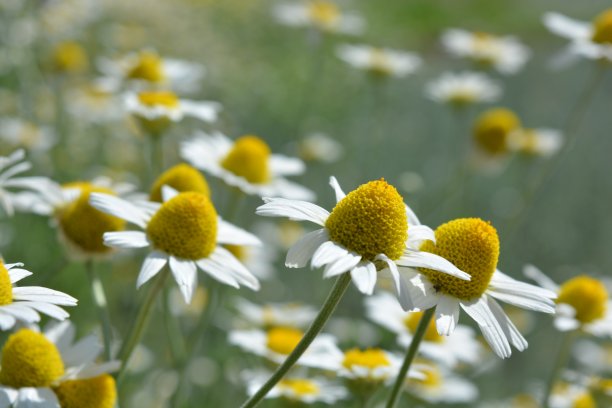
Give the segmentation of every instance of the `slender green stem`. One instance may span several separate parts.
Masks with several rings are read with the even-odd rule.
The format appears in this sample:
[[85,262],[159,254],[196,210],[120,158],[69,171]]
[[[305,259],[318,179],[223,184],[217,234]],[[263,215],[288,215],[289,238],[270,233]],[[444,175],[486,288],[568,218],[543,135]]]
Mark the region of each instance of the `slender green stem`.
[[163,304],[163,317],[172,360],[173,360],[173,364],[178,365],[184,357],[186,353],[186,347],[183,340],[181,328],[178,320],[172,313],[170,309],[170,287],[164,287],[163,296],[162,300]]
[[111,349],[112,339],[112,329],[106,296],[102,282],[92,260],[88,260],[85,264],[91,285],[92,295],[97,311],[102,330],[104,349],[104,357],[108,362],[112,359]]
[[267,394],[283,377],[298,360],[323,328],[330,316],[331,316],[351,281],[351,277],[349,273],[345,273],[339,276],[318,314],[296,347],[281,365],[277,369],[264,385],[250,398],[242,405],[242,408],[252,408],[259,404]]
[[395,382],[390,396],[386,405],[387,408],[394,408],[399,400],[400,391],[402,390],[406,376],[413,361],[417,353],[420,344],[426,332],[428,326],[435,312],[435,308],[430,308],[425,312],[421,318],[418,326],[406,355]]
[[148,143],[148,173],[146,179],[149,185],[153,184],[164,168],[163,139],[163,134],[147,134],[146,136]]
[[541,405],[544,408],[548,408],[550,396],[559,375],[564,367],[566,366],[577,331],[575,330],[564,334],[557,358],[555,360],[555,364],[546,385],[545,392],[542,398]]

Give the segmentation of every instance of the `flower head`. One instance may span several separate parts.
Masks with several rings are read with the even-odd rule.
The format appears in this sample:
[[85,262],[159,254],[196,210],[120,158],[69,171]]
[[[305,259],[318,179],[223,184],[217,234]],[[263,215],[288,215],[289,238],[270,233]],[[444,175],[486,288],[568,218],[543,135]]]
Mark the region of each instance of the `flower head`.
[[508,109],[502,108],[496,108],[485,111],[477,118],[475,123],[473,132],[474,140],[478,148],[485,153],[492,156],[497,156],[505,154],[509,151],[508,140],[513,132],[520,130],[521,124],[517,115]]
[[445,73],[439,78],[426,85],[426,95],[431,99],[437,102],[451,105],[457,107],[461,107],[486,102],[492,102],[498,99],[502,92],[501,87],[487,76],[483,74],[475,72],[465,72],[457,74]]
[[353,67],[367,71],[375,76],[386,77],[404,77],[416,71],[422,62],[420,57],[413,53],[385,48],[378,48],[365,45],[350,45],[346,44],[338,47],[337,52],[338,57],[345,62]]
[[179,192],[195,192],[210,196],[210,190],[207,182],[205,178],[198,170],[191,166],[184,163],[181,163],[170,168],[160,175],[155,181],[151,189],[149,197],[150,201],[158,202],[162,202],[162,187],[166,185]]
[[340,9],[334,2],[327,0],[309,0],[301,2],[296,1],[289,3],[279,4],[273,8],[273,17],[280,23],[288,26],[299,27],[312,27],[323,32],[357,35],[363,32],[365,25],[363,18],[355,13],[347,12]]

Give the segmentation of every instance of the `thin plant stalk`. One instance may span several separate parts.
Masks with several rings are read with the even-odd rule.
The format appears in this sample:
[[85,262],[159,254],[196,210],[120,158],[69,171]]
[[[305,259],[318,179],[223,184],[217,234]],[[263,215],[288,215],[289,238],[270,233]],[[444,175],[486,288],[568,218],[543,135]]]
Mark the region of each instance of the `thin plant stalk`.
[[323,328],[327,321],[331,316],[350,283],[351,279],[350,273],[344,273],[338,277],[333,287],[318,314],[296,347],[286,359],[259,390],[242,405],[242,408],[251,408],[257,406],[269,392],[284,376],[295,364]]
[[108,308],[108,304],[102,282],[94,264],[93,260],[87,260],[85,265],[90,281],[93,300],[98,314],[102,331],[104,348],[104,356],[107,361],[112,360],[111,346],[112,344],[112,329],[110,316]]
[[549,408],[549,399],[555,384],[559,375],[565,366],[566,366],[577,331],[575,330],[564,334],[560,348],[556,359],[555,360],[555,364],[546,384],[545,391],[542,398],[541,405],[544,408]]

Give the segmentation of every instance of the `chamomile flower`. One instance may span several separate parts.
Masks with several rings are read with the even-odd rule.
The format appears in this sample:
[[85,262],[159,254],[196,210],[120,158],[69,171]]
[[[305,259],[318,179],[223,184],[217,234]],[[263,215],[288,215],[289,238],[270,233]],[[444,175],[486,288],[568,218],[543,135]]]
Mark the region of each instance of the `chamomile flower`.
[[465,404],[472,403],[477,399],[479,394],[478,389],[473,383],[453,373],[443,366],[438,366],[430,363],[422,364],[423,363],[414,365],[425,378],[419,378],[407,379],[405,388],[406,392],[416,396],[420,399],[428,402],[432,404],[447,403],[460,403]]
[[557,384],[553,390],[548,402],[550,408],[596,408],[597,404],[595,399],[587,387],[578,384],[562,383]]
[[[436,329],[433,320],[427,330],[420,345],[419,352],[425,357],[443,364],[449,367],[453,367],[460,363],[474,364],[480,361],[481,347],[474,334],[473,330],[469,327],[462,325],[457,326],[452,336],[440,336]],[[400,345],[407,348],[411,342],[421,317],[422,313],[416,312],[405,312],[394,296],[385,291],[365,299],[366,314],[369,319],[397,335],[397,340]]]
[[554,129],[540,128],[535,129],[522,129],[518,131],[512,132],[508,135],[508,145],[510,150],[530,156],[538,156],[549,157],[559,152],[563,145],[563,137],[560,131]]
[[554,323],[556,328],[561,331],[569,331],[579,329],[587,333],[600,337],[612,337],[612,303],[605,285],[600,280],[584,275],[580,275],[570,279],[561,285],[555,283],[537,268],[532,265],[527,265],[524,269],[524,274],[535,281],[543,287],[557,294],[557,303]]
[[546,27],[552,32],[571,41],[566,52],[569,57],[576,56],[581,56],[590,59],[606,59],[612,61],[612,9],[607,9],[599,14],[592,22],[586,22],[575,20],[558,13],[552,12],[545,13],[543,20]]
[[163,186],[167,186],[179,192],[197,192],[210,197],[210,188],[204,176],[196,168],[184,163],[180,163],[164,171],[154,182],[149,194],[149,200],[155,202],[162,202],[162,190]]
[[450,221],[438,227],[435,231],[435,241],[425,241],[421,247],[421,251],[432,252],[447,259],[471,277],[471,281],[464,281],[451,276],[423,268],[418,271],[408,268],[402,268],[402,278],[410,281],[405,286],[409,291],[409,296],[400,299],[405,310],[423,310],[435,308],[436,324],[438,334],[448,336],[452,335],[458,323],[460,310],[463,309],[478,325],[488,343],[499,357],[504,358],[511,357],[510,343],[520,351],[527,349],[527,342],[517,328],[510,320],[497,301],[502,301],[521,308],[547,313],[555,313],[554,300],[557,296],[554,292],[516,280],[496,269],[501,248],[496,229],[489,223],[477,218],[464,218]]
[[122,106],[118,85],[114,81],[107,78],[99,78],[90,82],[70,90],[67,100],[67,107],[70,113],[80,120],[84,120],[96,124],[103,124],[121,121],[124,116],[124,110]]
[[108,373],[117,370],[119,366],[119,361],[112,361],[100,364],[94,362],[103,349],[95,336],[87,336],[74,344],[75,329],[69,321],[47,327],[44,333],[40,333],[35,329],[23,328],[9,337],[2,349],[0,377],[0,401],[3,407],[13,407],[36,406],[54,408],[76,408],[80,407],[103,408],[114,408],[117,395],[115,381]]
[[345,44],[338,47],[337,52],[337,56],[342,60],[351,66],[368,72],[376,76],[385,77],[404,77],[414,72],[422,63],[422,59],[413,53],[385,48],[379,48],[366,45],[351,45]]
[[34,124],[17,118],[6,117],[0,119],[0,141],[6,146],[13,148],[22,148],[30,152],[46,152],[56,143],[56,136],[52,129],[46,126],[38,126]]
[[58,320],[64,320],[70,315],[59,306],[76,306],[77,300],[67,294],[47,288],[35,286],[25,286],[19,287],[15,284],[33,273],[21,268],[23,263],[6,264],[0,260],[0,330],[10,330],[19,322],[25,324],[37,323],[40,319],[39,312]]
[[521,69],[528,59],[530,55],[529,49],[513,36],[496,36],[492,34],[481,32],[472,32],[461,29],[448,29],[443,34],[442,39],[442,43],[448,52],[455,56],[469,59],[480,65],[487,67],[491,67],[503,74],[515,74]]
[[16,193],[10,191],[14,188],[27,188],[30,177],[15,177],[16,175],[28,171],[31,167],[31,163],[24,161],[25,155],[23,148],[15,151],[8,156],[0,156],[0,206],[8,216],[12,216],[16,208],[20,209],[22,205]]
[[474,143],[479,152],[490,157],[497,157],[502,156],[510,152],[510,145],[509,140],[514,132],[521,132],[521,124],[520,120],[516,114],[510,110],[505,108],[494,108],[481,113],[477,118],[474,124],[473,131],[473,137]]
[[312,133],[299,142],[299,154],[302,159],[306,161],[320,161],[326,163],[331,163],[337,161],[342,155],[344,150],[341,144],[323,133]]
[[289,3],[277,4],[272,11],[273,17],[281,24],[296,27],[311,27],[324,32],[354,35],[360,35],[364,30],[365,26],[365,22],[362,17],[353,12],[342,11],[334,2],[326,0],[308,0],[304,1],[296,1]]
[[200,269],[221,283],[237,288],[243,285],[253,290],[259,290],[259,282],[229,251],[220,245],[226,244],[235,245],[256,245],[260,242],[255,236],[221,219],[207,195],[196,192],[188,192],[180,193],[166,185],[162,190],[163,204],[151,202],[138,206],[120,198],[107,194],[93,193],[90,198],[91,205],[99,210],[120,218],[143,229],[145,231],[130,231],[110,232],[104,233],[104,243],[110,247],[121,248],[151,248],[151,252],[144,261],[137,280],[137,289],[155,276],[168,264],[173,275],[185,299],[189,304],[197,283],[197,269]]
[[74,41],[64,41],[55,45],[52,51],[51,59],[52,67],[55,71],[65,74],[74,75],[81,74],[87,70],[89,66],[89,61],[87,53],[83,46]]
[[483,74],[475,72],[469,72],[455,73],[447,72],[437,79],[427,84],[425,90],[426,96],[436,102],[453,106],[460,107],[476,104],[496,101],[501,96],[502,90],[499,84]]
[[199,131],[192,139],[185,142],[181,145],[181,156],[195,167],[222,179],[227,184],[238,188],[245,193],[262,196],[283,197],[297,199],[310,199],[314,198],[314,193],[302,186],[287,180],[283,176],[298,175],[305,171],[305,165],[301,160],[277,154],[272,154],[268,145],[261,138],[251,135],[242,136],[234,142],[219,132],[208,134]]
[[303,328],[309,325],[318,312],[311,306],[298,303],[267,303],[261,306],[245,299],[240,298],[236,300],[236,309],[242,318],[254,326],[266,328],[275,327],[288,327]]
[[337,204],[331,213],[313,203],[277,198],[264,198],[265,204],[256,209],[256,213],[263,216],[276,217],[286,217],[293,220],[310,221],[323,227],[307,234],[288,250],[285,266],[292,268],[305,267],[310,260],[312,269],[325,266],[324,279],[350,272],[354,285],[364,294],[371,295],[376,285],[378,270],[388,270],[392,275],[399,297],[406,290],[401,283],[396,262],[417,267],[429,267],[466,280],[469,276],[441,257],[417,250],[418,246],[425,240],[434,239],[431,229],[421,225],[412,211],[404,203],[402,198],[395,188],[382,179],[364,184],[347,195],[343,192],[335,178],[331,176],[330,183],[335,192]]

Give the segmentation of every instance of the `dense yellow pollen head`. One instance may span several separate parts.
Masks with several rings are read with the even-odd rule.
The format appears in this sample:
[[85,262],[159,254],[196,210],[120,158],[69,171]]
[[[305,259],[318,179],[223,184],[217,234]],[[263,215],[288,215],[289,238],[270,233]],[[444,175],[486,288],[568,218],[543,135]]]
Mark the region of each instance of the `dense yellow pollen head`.
[[340,16],[340,11],[336,5],[328,1],[320,0],[314,0],[310,2],[308,11],[311,18],[314,23],[319,25],[323,28],[328,28],[334,24],[338,20]]
[[58,387],[54,388],[55,393],[59,399],[61,408],[114,408],[116,402],[117,396],[115,380],[109,375],[105,374],[93,378],[63,381]]
[[206,258],[216,248],[217,226],[217,213],[212,203],[206,195],[194,192],[186,192],[179,194],[163,204],[150,220],[146,228],[146,233],[154,248],[179,258],[191,260]]
[[235,141],[234,145],[222,162],[221,166],[238,176],[242,177],[251,183],[257,184],[266,183],[270,178],[269,162],[270,152],[269,146],[261,139],[252,135],[247,135],[241,137]]
[[317,395],[320,393],[320,389],[318,385],[312,381],[307,379],[296,379],[284,379],[280,381],[278,387],[284,389],[290,390],[292,394],[298,397],[301,397],[313,395]]
[[9,273],[7,269],[2,261],[0,261],[0,306],[5,305],[12,303],[13,297],[13,293],[12,284],[10,278]]
[[560,304],[567,304],[573,307],[576,312],[575,318],[582,323],[586,324],[605,316],[608,298],[608,294],[606,288],[602,282],[585,275],[581,275],[566,281],[560,288],[556,302]]
[[138,94],[138,99],[140,103],[148,107],[152,107],[159,106],[171,109],[178,107],[180,102],[178,96],[172,92],[168,91],[143,91]]
[[510,133],[520,128],[520,119],[511,111],[504,108],[496,108],[487,111],[480,115],[475,122],[473,134],[476,143],[478,147],[487,153],[494,155],[505,154],[508,150],[507,140]]
[[425,241],[421,247],[422,251],[433,253],[446,259],[471,276],[471,280],[467,281],[439,272],[427,269],[420,270],[430,281],[436,290],[459,299],[468,300],[480,297],[487,288],[497,265],[500,249],[499,239],[495,228],[489,223],[477,218],[466,218],[453,220],[438,227],[435,232],[436,244],[430,241]]
[[150,201],[162,202],[162,197],[161,190],[164,185],[171,187],[179,192],[197,192],[210,197],[210,192],[209,187],[205,178],[197,169],[187,164],[182,163],[168,169],[158,177],[154,183],[150,193]]
[[67,41],[58,44],[53,51],[53,64],[56,69],[61,72],[72,73],[79,73],[85,71],[88,67],[88,59],[87,54],[84,48],[76,42]]
[[113,250],[103,244],[103,233],[123,230],[126,224],[124,220],[100,211],[91,206],[89,203],[90,194],[93,192],[115,195],[113,191],[109,189],[92,185],[86,182],[64,184],[63,188],[68,189],[76,189],[80,190],[80,196],[57,210],[57,217],[63,234],[68,240],[72,244],[86,253],[103,254]]
[[291,353],[303,337],[303,332],[297,329],[289,327],[277,327],[269,330],[267,334],[267,347],[271,350],[279,354],[287,355]]
[[597,43],[603,43],[612,44],[612,9],[608,9],[598,15],[594,21],[593,26],[593,33],[592,40]]
[[390,366],[390,362],[386,354],[383,350],[376,348],[370,348],[363,350],[356,348],[345,351],[344,359],[342,363],[345,368],[351,369],[355,366],[365,367],[369,369],[374,369],[378,367]]
[[408,233],[408,226],[405,205],[402,198],[394,187],[382,179],[364,184],[351,192],[336,205],[326,222],[325,226],[329,233],[331,240],[360,255],[365,259],[372,260],[379,254],[384,254],[392,260],[398,260],[403,253]]
[[40,333],[27,329],[21,329],[9,337],[2,350],[0,377],[0,383],[13,388],[32,387],[47,387],[60,378],[64,373],[64,366],[59,352],[53,343]]
[[[416,332],[419,323],[422,317],[423,312],[410,312],[403,321],[407,329],[413,334]],[[440,343],[444,341],[444,337],[439,335],[436,328],[435,321],[431,319],[431,321],[427,328],[424,338],[425,341]]]
[[138,79],[156,83],[164,82],[165,78],[165,74],[162,59],[156,53],[148,51],[144,51],[139,54],[137,62],[130,69],[127,74],[128,79]]
[[573,400],[572,408],[597,408],[598,405],[592,395],[588,391],[581,394]]

